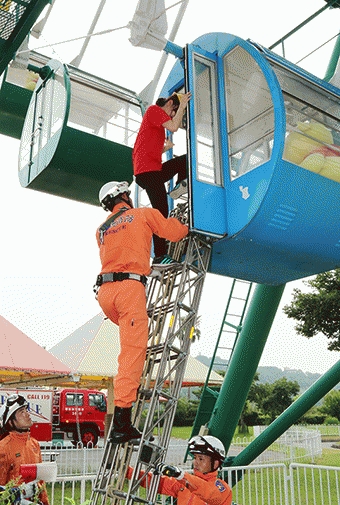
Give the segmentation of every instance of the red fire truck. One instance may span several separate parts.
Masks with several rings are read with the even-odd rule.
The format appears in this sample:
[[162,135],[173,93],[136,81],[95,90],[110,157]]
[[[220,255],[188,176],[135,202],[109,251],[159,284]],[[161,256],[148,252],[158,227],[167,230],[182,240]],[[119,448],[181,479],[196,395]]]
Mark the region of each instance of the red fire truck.
[[30,413],[34,424],[31,429],[32,436],[40,441],[49,442],[57,440],[70,440],[74,444],[80,441],[85,445],[91,443],[92,447],[96,445],[99,437],[104,437],[105,416],[107,409],[107,399],[105,393],[96,390],[70,389],[57,389],[53,390],[37,388],[35,389],[12,389],[0,390],[0,405],[2,405],[6,396],[10,394],[16,393],[20,394],[26,398],[29,404]]

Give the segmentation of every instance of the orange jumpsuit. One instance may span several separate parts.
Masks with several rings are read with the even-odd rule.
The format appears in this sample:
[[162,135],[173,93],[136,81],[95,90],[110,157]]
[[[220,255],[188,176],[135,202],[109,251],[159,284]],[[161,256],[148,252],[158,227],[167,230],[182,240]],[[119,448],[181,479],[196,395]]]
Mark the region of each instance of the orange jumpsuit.
[[[21,432],[11,431],[7,436],[0,441],[0,485],[4,485],[13,479],[17,479],[20,475],[20,464],[28,464],[41,463],[42,461],[40,446],[37,440],[31,437],[29,432],[19,433]],[[46,491],[43,489],[40,494],[39,499],[45,505],[50,505]],[[24,482],[21,478],[17,484],[21,484]],[[40,485],[44,484],[41,480]]]
[[[194,475],[187,472],[184,473],[184,478],[180,480],[171,477],[161,476],[158,489],[159,494],[176,497],[179,505],[231,505],[232,501],[232,490],[226,482],[218,478],[218,474],[217,470],[206,474],[194,470]],[[131,479],[133,470],[130,466],[127,473],[127,479]],[[140,482],[143,487],[147,486],[146,478]],[[148,474],[148,480],[150,485],[151,474]],[[141,471],[140,477],[144,474]]]
[[[98,295],[98,301],[104,313],[110,320],[119,325],[120,339],[120,353],[118,359],[118,372],[114,379],[114,405],[123,408],[131,407],[136,398],[145,360],[148,337],[148,322],[145,287],[141,282],[129,279],[124,281],[108,282],[101,285]],[[97,242],[99,247],[102,266],[101,273],[124,272],[146,275],[150,273],[150,258],[153,233],[173,242],[179,241],[187,235],[189,229],[175,218],[165,218],[158,210],[151,208],[129,208],[112,222],[110,227],[105,231],[101,242],[98,228],[97,233]],[[115,206],[108,219],[126,205],[123,201]]]

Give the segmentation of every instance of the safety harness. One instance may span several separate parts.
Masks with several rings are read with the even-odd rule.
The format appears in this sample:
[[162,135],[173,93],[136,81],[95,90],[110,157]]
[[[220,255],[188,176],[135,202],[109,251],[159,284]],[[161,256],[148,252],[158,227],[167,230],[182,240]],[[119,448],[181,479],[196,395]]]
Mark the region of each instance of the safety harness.
[[102,224],[98,230],[99,232],[99,239],[101,244],[103,244],[104,240],[104,236],[105,232],[109,229],[113,221],[128,209],[128,207],[122,207],[117,213],[112,216],[106,221]]
[[99,274],[97,277],[96,286],[100,286],[104,283],[109,282],[114,282],[126,280],[130,279],[131,280],[135,280],[141,282],[145,286],[147,283],[147,277],[144,275],[137,274],[133,273],[123,272],[110,272],[112,273],[107,273]]

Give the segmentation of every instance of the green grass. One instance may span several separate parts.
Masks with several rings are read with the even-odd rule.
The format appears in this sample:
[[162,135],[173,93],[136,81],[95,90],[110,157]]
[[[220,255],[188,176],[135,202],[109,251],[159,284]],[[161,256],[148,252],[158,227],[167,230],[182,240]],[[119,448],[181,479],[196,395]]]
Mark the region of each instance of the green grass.
[[[330,490],[330,503],[333,505],[338,504],[336,491],[338,483],[335,471],[325,472],[316,472],[309,468],[294,470],[294,494],[296,502],[302,505],[306,505],[326,503],[325,498],[325,494]],[[244,480],[240,480],[237,484],[233,486],[233,497],[236,498],[238,492],[239,498],[244,505],[254,504],[258,502],[259,485],[258,477],[255,481],[256,473],[256,469],[254,472],[250,471]],[[282,483],[282,474],[280,477],[280,469],[271,469],[264,473],[261,479],[260,492],[264,491],[261,501],[262,505],[271,505],[275,502],[274,489],[277,491]],[[322,456],[315,458],[313,466],[323,466],[340,467],[339,450],[324,448]],[[246,485],[246,495],[242,495],[242,486]]]
[[[193,427],[190,426],[186,427],[174,427],[172,428],[171,437],[172,437],[180,439],[187,440],[191,437],[192,428]],[[249,432],[247,433],[239,433],[238,431],[238,427],[234,435],[233,439],[238,438],[236,437],[242,438],[244,437],[249,438],[253,436],[253,427],[249,427]]]
[[[65,505],[83,505],[80,501],[80,482],[68,482],[65,484],[64,495],[64,501]],[[62,487],[61,483],[56,482],[53,487],[54,487],[53,495],[54,497],[54,504],[59,505],[63,503],[62,498]],[[91,482],[86,482],[85,495],[86,493],[86,499],[89,500],[92,490],[92,486]],[[46,486],[47,492],[51,502],[52,492],[52,484],[47,483]]]
[[339,436],[329,435],[322,435],[321,438],[322,442],[329,442],[340,443],[340,438]]
[[304,425],[305,428],[313,430],[313,429],[317,430],[321,433],[322,437],[327,436],[329,436],[333,438],[335,437],[339,438],[340,437],[338,425]]
[[192,427],[190,426],[188,427],[173,427],[171,433],[171,437],[180,439],[187,440],[190,438],[192,430]]
[[340,467],[339,449],[325,448],[322,452],[322,456],[318,457],[315,458],[314,463],[315,465],[330,466]]

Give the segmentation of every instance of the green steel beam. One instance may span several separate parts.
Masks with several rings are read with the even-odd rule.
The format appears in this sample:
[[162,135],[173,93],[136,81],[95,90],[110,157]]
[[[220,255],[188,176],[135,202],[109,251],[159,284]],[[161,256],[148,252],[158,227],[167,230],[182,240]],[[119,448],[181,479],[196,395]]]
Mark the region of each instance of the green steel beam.
[[338,34],[333,50],[326,72],[324,79],[328,82],[333,76],[335,72],[338,63],[340,52],[340,37]]
[[283,42],[316,17],[320,14],[327,9],[332,7],[334,8],[339,7],[339,0],[326,0],[327,2],[325,6],[320,9],[301,23],[296,27],[269,47],[270,51],[271,50],[280,44],[283,44]]
[[242,329],[234,349],[220,393],[215,405],[214,411],[208,424],[209,434],[218,437],[224,444],[227,452],[229,448],[255,374],[279,304],[284,290],[285,285],[276,286],[258,285],[256,287],[245,318]]
[[[4,8],[0,9],[0,75],[3,73],[10,62],[14,57],[16,52],[27,36],[35,22],[43,10],[45,6],[52,2],[50,0],[12,0],[7,10]],[[12,6],[16,7],[13,10]]]
[[231,466],[243,466],[249,464],[266,449],[303,415],[321,399],[333,388],[340,382],[340,359],[333,367],[321,377],[289,407],[263,432],[245,449],[241,453],[231,460]]

